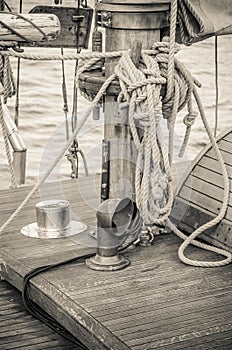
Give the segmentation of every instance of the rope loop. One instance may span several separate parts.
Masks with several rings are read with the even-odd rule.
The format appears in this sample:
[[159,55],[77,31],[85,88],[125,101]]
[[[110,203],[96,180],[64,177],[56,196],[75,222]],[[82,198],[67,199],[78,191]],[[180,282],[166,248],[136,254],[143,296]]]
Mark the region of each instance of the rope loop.
[[[175,44],[175,37],[171,31],[170,42],[155,43],[151,51],[142,51],[139,66],[135,66],[130,56],[130,51],[105,53],[77,54],[75,58],[83,59],[82,66],[77,67],[76,84],[78,84],[78,78],[81,73],[93,69],[96,64],[99,68],[99,61],[106,57],[119,58],[115,71],[103,84],[99,91],[93,99],[93,103],[78,124],[75,130],[54,161],[20,206],[0,229],[1,234],[22,210],[34,194],[49,175],[80,131],[93,109],[100,101],[110,85],[116,78],[119,82],[121,91],[118,97],[119,109],[128,108],[128,122],[137,151],[137,160],[135,172],[135,187],[137,206],[141,214],[144,225],[152,227],[168,224],[176,234],[180,234],[168,219],[173,205],[173,191],[171,169],[174,141],[174,130],[177,113],[187,105],[188,111],[185,121],[187,128],[187,141],[192,124],[197,116],[192,107],[192,96],[195,97],[202,119],[221,166],[225,187],[222,209],[217,217],[208,224],[195,231],[188,239],[184,237],[185,241],[179,252],[180,259],[184,262],[196,266],[221,266],[231,262],[231,254],[222,250],[214,250],[215,252],[226,255],[226,259],[220,262],[215,263],[196,262],[184,257],[184,251],[189,244],[195,244],[195,237],[205,229],[212,227],[222,220],[225,214],[229,198],[229,182],[226,168],[219,150],[210,130],[197,94],[195,85],[200,86],[199,82],[193,77],[183,64],[178,61],[174,55],[179,49]],[[5,92],[4,99],[11,95],[6,77],[11,77],[11,72],[8,61],[10,55],[24,58],[35,59],[34,55],[28,55],[24,53],[14,53],[7,51],[0,51],[1,58],[0,63],[0,76]],[[161,122],[163,118],[167,120],[169,135],[169,144],[167,150],[162,133]],[[39,56],[38,59],[74,59],[73,56],[63,56]],[[176,0],[172,0],[172,5],[175,17]],[[13,86],[12,78],[9,86]]]
[[192,112],[188,114],[183,118],[183,122],[187,127],[191,127],[194,123],[198,115],[198,112]]

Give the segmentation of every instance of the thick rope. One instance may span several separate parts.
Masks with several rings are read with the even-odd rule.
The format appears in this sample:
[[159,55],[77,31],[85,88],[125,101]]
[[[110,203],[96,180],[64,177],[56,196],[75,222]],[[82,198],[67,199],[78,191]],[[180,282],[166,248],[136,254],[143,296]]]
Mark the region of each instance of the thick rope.
[[[0,50],[0,55],[3,56],[7,56],[25,59],[26,60],[42,61],[65,60],[76,60],[78,59],[87,61],[93,58],[97,58],[101,59],[106,58],[118,58],[122,56],[126,51],[99,52],[95,51],[96,52],[83,52],[72,54],[63,54],[65,55],[59,54],[55,55],[47,54],[39,55],[41,54],[34,54],[23,52],[18,52],[10,50]],[[159,51],[155,49],[151,49],[153,50],[144,50],[143,52],[149,55],[156,55]],[[164,46],[168,46],[165,44],[164,42]]]
[[[202,120],[221,167],[224,183],[224,188],[223,203],[219,213],[215,218],[197,229],[188,237],[186,236],[172,224],[168,218],[167,223],[173,231],[175,233],[184,240],[178,251],[178,255],[181,261],[192,266],[207,267],[213,267],[222,266],[228,264],[232,261],[232,254],[223,249],[221,249],[195,241],[195,238],[199,236],[203,232],[208,229],[213,227],[221,221],[224,217],[228,207],[230,191],[230,185],[227,170],[218,146],[212,134],[205,115],[203,107],[196,89],[193,83],[193,79],[188,71],[182,68],[182,73],[188,82],[188,108],[189,114],[183,119],[187,127],[183,143],[179,155],[182,156],[189,138],[191,127],[193,124],[197,115],[193,110],[191,97],[193,92]],[[172,0],[171,7],[170,30],[170,46],[168,66],[167,89],[166,98],[170,98],[174,88],[174,70],[175,62],[174,53],[176,29],[177,15],[178,5],[176,0]],[[193,244],[206,250],[215,252],[226,257],[224,260],[214,262],[198,261],[186,258],[184,254],[185,249],[191,244]],[[185,18],[185,22],[187,25],[188,34],[193,38],[192,28],[189,24],[185,8],[179,0],[179,5],[182,9],[182,14]],[[173,133],[173,122],[174,116],[171,116],[169,123],[169,128],[171,128],[171,138]],[[184,34],[183,26],[180,33]],[[174,114],[178,112],[173,109]],[[187,0],[186,4],[190,4]],[[169,151],[170,149],[170,142],[169,144]]]
[[[83,66],[79,67],[77,77],[86,70],[91,70],[98,61],[105,57],[121,57],[113,75],[106,81],[94,99],[93,104],[87,111],[79,123],[71,136],[54,161],[20,206],[0,229],[1,234],[21,211],[48,176],[76,137],[93,109],[100,100],[111,82],[118,76],[121,90],[118,100],[123,105],[127,104],[129,108],[129,123],[138,154],[135,183],[138,208],[141,212],[146,225],[160,225],[167,222],[176,234],[180,235],[185,241],[179,249],[179,257],[183,262],[196,266],[221,266],[231,262],[231,254],[221,249],[204,245],[202,247],[226,256],[227,258],[219,262],[196,262],[186,258],[183,252],[191,242],[199,247],[199,242],[195,243],[195,238],[204,230],[215,225],[224,217],[228,201],[229,182],[224,163],[217,145],[210,131],[194,85],[200,85],[179,61],[174,58],[174,89],[169,99],[161,100],[161,88],[166,82],[168,78],[168,65],[171,42],[169,43],[157,43],[152,50],[142,52],[139,68],[135,67],[128,52],[79,54],[68,56],[39,56],[39,59],[83,59]],[[169,140],[169,153],[165,150],[161,134],[160,120],[164,116],[168,121],[169,130],[173,133],[176,115],[187,103],[190,117],[193,113],[191,98],[193,92],[198,105],[204,124],[222,167],[225,186],[223,205],[219,215],[209,223],[196,230],[191,236],[187,238],[175,228],[168,218],[172,207],[173,197],[171,171],[171,164],[173,141],[172,134]],[[35,55],[25,55],[16,53],[16,57],[35,59]],[[143,129],[142,137],[137,130]],[[9,54],[8,50],[2,54]]]
[[[200,85],[191,75],[190,73],[178,60],[174,59],[174,83],[175,89],[169,101],[164,101],[161,107],[160,96],[161,86],[166,83],[169,51],[165,43],[156,44],[158,54],[152,58],[143,53],[140,70],[135,67],[128,52],[121,57],[115,71],[120,83],[121,91],[118,102],[129,105],[129,122],[134,141],[138,151],[137,165],[135,179],[136,201],[145,225],[160,225],[167,221],[173,231],[185,240],[179,250],[179,257],[182,262],[195,266],[210,267],[222,266],[231,262],[231,254],[225,250],[200,243],[194,240],[200,233],[221,221],[224,216],[228,204],[229,182],[225,165],[217,145],[211,133],[194,84]],[[177,112],[187,103],[188,114],[185,118],[187,129],[181,152],[183,152],[188,139],[191,127],[197,115],[193,109],[192,94],[194,94],[205,126],[222,168],[225,187],[223,203],[220,214],[215,219],[198,229],[189,238],[180,232],[168,219],[173,203],[173,196],[170,166],[173,148],[173,132]],[[191,242],[199,247],[224,255],[226,259],[215,262],[200,262],[188,259],[184,255],[184,251]],[[169,148],[169,157],[163,146],[159,122],[162,116],[162,111],[167,119],[170,133]],[[142,140],[137,130],[142,128],[144,130]]]
[[[218,267],[223,266],[232,262],[232,254],[224,249],[220,249],[216,247],[205,244],[195,240],[201,233],[215,226],[224,218],[226,211],[228,207],[230,191],[230,184],[226,167],[219,148],[212,133],[207,121],[204,111],[203,107],[198,94],[196,88],[193,89],[194,96],[198,106],[202,119],[204,125],[210,140],[213,148],[217,156],[222,172],[224,183],[224,188],[223,203],[219,214],[213,219],[207,223],[203,225],[197,229],[189,236],[184,235],[170,220],[167,220],[167,224],[173,231],[177,235],[184,241],[180,247],[178,253],[180,260],[186,264],[194,266],[203,267]],[[185,251],[190,244],[192,244],[203,249],[217,253],[226,257],[224,260],[208,262],[209,261],[198,261],[187,258],[184,254]]]
[[[165,149],[161,135],[160,122],[162,118],[162,106],[160,94],[162,84],[166,84],[166,78],[161,76],[159,66],[157,61],[160,57],[158,49],[158,55],[152,58],[143,52],[141,56],[142,60],[140,69],[136,68],[131,59],[129,53],[125,53],[121,58],[115,72],[118,76],[121,88],[120,102],[127,101],[129,108],[129,123],[134,141],[138,151],[135,181],[135,188],[138,207],[146,225],[150,225],[154,224],[159,225],[163,223],[168,217],[172,207],[173,197],[171,171],[168,153]],[[138,129],[144,130],[142,138],[140,137]]]
[[171,3],[170,24],[170,37],[169,41],[170,43],[169,58],[168,62],[167,79],[167,86],[166,97],[165,97],[167,100],[170,99],[173,94],[174,84],[174,64],[175,44],[176,28],[177,8],[177,0],[172,0]]
[[68,54],[60,55],[62,54],[54,55],[48,55],[30,54],[30,53],[10,51],[6,51],[0,51],[0,55],[4,56],[8,56],[20,58],[28,60],[43,61],[45,61],[50,60],[48,61],[57,60],[75,60],[79,59],[84,60],[89,60],[92,58],[100,58],[98,59],[107,58],[117,58],[121,56],[126,51],[109,52],[105,53],[101,52],[77,53],[73,54]]
[[[187,0],[178,0],[178,14],[177,18],[182,42],[187,45],[190,45],[194,38],[196,38],[198,34],[204,31],[204,23],[192,4],[191,1]],[[196,33],[192,25],[191,16],[188,16],[186,9],[188,10],[188,12],[192,14],[199,26],[199,31],[198,29]]]

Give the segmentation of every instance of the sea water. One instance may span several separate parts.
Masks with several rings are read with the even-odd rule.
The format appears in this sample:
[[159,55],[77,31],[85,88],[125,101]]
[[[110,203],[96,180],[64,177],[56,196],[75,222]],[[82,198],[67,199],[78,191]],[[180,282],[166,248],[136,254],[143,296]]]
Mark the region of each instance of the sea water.
[[[65,141],[65,129],[62,90],[62,69],[60,61],[33,61],[21,60],[20,81],[20,92],[19,129],[27,149],[27,185],[35,182],[38,176],[42,174],[51,163]],[[202,86],[199,91],[211,129],[213,132],[215,115],[215,56],[214,37],[188,47],[183,46],[181,51],[176,56],[182,61],[194,76],[201,82]],[[231,127],[232,103],[232,73],[232,36],[223,36],[218,38],[219,97],[218,116],[219,116],[218,133]],[[101,162],[101,141],[103,137],[103,129],[104,119],[102,114],[99,121],[89,118],[83,130],[78,137],[79,145],[86,156],[90,173],[100,172]],[[186,152],[186,158],[192,160],[209,141],[199,116],[192,128],[190,140]],[[0,132],[0,188],[8,188],[10,184],[10,179],[2,136]],[[65,61],[65,73],[68,92],[69,118],[71,114],[74,72],[74,61]],[[177,118],[175,130],[176,141],[175,150],[175,160],[178,161],[179,145],[184,136],[185,128],[183,117],[186,113],[182,112]],[[49,178],[51,181],[57,179],[62,171],[62,178],[69,178],[71,171],[70,164],[64,155],[60,164]],[[39,53],[47,53],[60,54],[60,49],[26,48],[24,52]],[[78,109],[83,112],[90,104],[80,95],[78,101]],[[24,13],[33,7],[33,1],[24,1]],[[13,97],[7,102],[13,117],[15,101]],[[16,74],[17,59],[11,59],[13,69]],[[40,5],[52,5],[53,1],[39,1]],[[84,167],[80,159],[80,176],[84,175]],[[12,5],[13,10],[17,11],[16,3],[12,1],[7,2]],[[63,53],[75,53],[75,50],[65,49]],[[66,1],[65,5],[72,5],[76,1]]]

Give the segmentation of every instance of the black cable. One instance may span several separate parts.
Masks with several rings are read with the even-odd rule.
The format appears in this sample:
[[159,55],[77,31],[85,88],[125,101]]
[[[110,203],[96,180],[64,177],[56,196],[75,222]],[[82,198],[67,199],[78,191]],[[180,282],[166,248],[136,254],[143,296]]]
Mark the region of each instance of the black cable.
[[91,257],[96,255],[92,253],[77,257],[53,264],[42,266],[34,269],[29,272],[24,276],[23,281],[22,294],[22,298],[24,305],[28,312],[38,319],[44,323],[50,328],[76,345],[78,345],[80,350],[88,350],[83,343],[76,338],[51,316],[43,310],[31,300],[28,290],[29,283],[32,278],[42,273],[49,271],[58,267],[73,263],[75,262],[80,263]]
[[[68,264],[77,263],[82,263],[87,259],[91,257],[95,256],[95,253],[90,253],[81,256],[72,258],[67,260],[52,264],[41,266],[30,271],[25,275],[23,279],[22,294],[22,298],[25,308],[35,317],[44,323],[53,330],[73,343],[79,346],[79,350],[88,350],[83,343],[82,343],[68,331],[58,322],[50,315],[43,310],[31,300],[28,290],[30,280],[34,277],[39,275],[43,273]],[[136,242],[138,238],[137,233],[135,236],[135,231],[140,230],[141,226],[141,218],[139,212],[134,208],[131,223],[128,229],[130,229],[132,236],[130,240],[126,240],[122,246],[117,250],[120,252],[125,252],[130,246]]]

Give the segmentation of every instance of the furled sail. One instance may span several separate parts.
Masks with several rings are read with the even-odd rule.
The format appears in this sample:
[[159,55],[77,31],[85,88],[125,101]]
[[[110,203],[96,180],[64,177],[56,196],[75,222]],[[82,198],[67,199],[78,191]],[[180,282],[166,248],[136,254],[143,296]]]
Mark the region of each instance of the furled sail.
[[232,34],[232,0],[178,0],[178,27],[179,41],[187,45],[190,45],[195,42],[203,40],[211,36],[218,35]]

